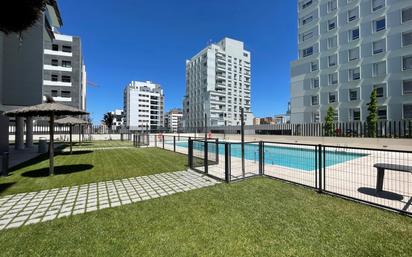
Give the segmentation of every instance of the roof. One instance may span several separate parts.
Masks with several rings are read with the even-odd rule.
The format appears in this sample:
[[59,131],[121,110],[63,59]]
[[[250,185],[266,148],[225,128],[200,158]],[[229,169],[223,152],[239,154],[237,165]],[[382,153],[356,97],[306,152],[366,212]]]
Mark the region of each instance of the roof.
[[48,116],[53,113],[56,115],[75,115],[88,114],[88,113],[79,109],[58,103],[54,103],[53,101],[52,103],[46,102],[48,103],[44,103],[32,106],[24,107],[17,109],[5,112],[4,115],[11,116]]
[[55,123],[56,124],[64,124],[71,125],[84,124],[88,124],[88,122],[84,120],[77,118],[69,116],[64,118],[56,120]]

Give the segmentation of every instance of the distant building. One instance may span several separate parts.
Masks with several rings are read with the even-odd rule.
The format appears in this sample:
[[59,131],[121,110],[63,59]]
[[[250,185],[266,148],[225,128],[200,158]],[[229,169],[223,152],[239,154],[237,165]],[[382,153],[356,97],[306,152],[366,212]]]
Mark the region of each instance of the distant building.
[[163,90],[159,84],[156,84],[149,81],[143,82],[133,81],[125,87],[124,94],[124,113],[126,126],[131,130],[144,130],[148,128],[150,130],[159,130],[164,128],[164,95]]
[[114,117],[113,121],[113,125],[114,129],[118,129],[126,126],[125,121],[124,111],[119,109],[117,109],[111,112]]
[[183,113],[182,109],[171,109],[165,116],[165,125],[169,130],[171,132],[180,132],[182,129],[182,123]]
[[228,38],[225,38],[219,42],[210,45],[202,50],[192,58],[186,61],[186,94],[183,103],[183,116],[185,128],[195,128],[204,127],[205,120],[204,116],[206,113],[208,126],[227,126],[240,125],[241,116],[240,111],[243,106],[245,114],[245,123],[249,125],[253,124],[253,115],[251,112],[251,102],[250,98],[251,86],[251,55],[249,51],[245,50],[243,42]]
[[273,117],[258,118],[254,118],[253,123],[253,125],[271,125],[284,124],[289,123],[291,117],[286,114],[279,114],[281,115],[276,115]]
[[291,63],[291,123],[317,123],[325,120],[329,106],[333,107],[336,111],[335,122],[366,121],[368,114],[367,106],[372,90],[376,90],[378,98],[378,116],[380,120],[393,120],[412,119],[412,0],[360,0],[356,1],[330,0],[298,0],[298,45],[299,59]]

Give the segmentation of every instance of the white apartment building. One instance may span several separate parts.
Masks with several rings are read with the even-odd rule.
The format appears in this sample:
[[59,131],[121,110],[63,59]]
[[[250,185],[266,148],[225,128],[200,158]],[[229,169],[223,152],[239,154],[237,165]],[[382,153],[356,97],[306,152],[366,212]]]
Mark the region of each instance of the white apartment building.
[[379,105],[378,115],[381,120],[399,120],[412,118],[412,0],[298,0],[298,39],[299,59],[291,63],[291,123],[323,122],[325,118],[328,107],[332,106],[336,111],[335,120],[340,122],[355,121],[365,121],[368,114],[367,108],[372,90],[376,89]]
[[111,113],[113,116],[113,121],[112,125],[113,129],[121,128],[125,126],[125,120],[124,111],[120,109],[117,109],[111,112]]
[[143,130],[147,129],[152,130],[158,130],[164,127],[164,95],[163,90],[160,85],[147,81],[145,82],[133,81],[125,87],[124,94],[124,113],[126,126],[131,130]]
[[245,117],[245,123],[249,125],[253,124],[253,116],[251,112],[251,102],[250,98],[251,86],[251,56],[249,51],[245,50],[243,42],[228,38],[225,38],[217,43],[211,44],[186,62],[186,94],[183,103],[183,122],[185,128],[196,128],[204,126],[205,114],[207,115],[207,126],[221,126],[240,125],[241,114],[241,107],[244,107]]
[[182,124],[183,112],[181,109],[172,109],[166,114],[165,119],[165,124],[168,129],[169,127],[170,132],[180,132],[182,128]]

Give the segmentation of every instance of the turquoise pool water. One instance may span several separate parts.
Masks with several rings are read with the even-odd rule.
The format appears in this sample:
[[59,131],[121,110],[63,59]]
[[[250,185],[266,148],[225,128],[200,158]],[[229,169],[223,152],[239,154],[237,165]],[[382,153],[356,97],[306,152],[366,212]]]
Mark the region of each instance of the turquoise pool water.
[[[265,164],[282,166],[292,168],[308,171],[312,171],[316,169],[315,147],[312,149],[304,149],[296,147],[277,146],[265,145]],[[346,162],[362,157],[367,155],[357,153],[347,152],[326,151],[325,156],[325,163],[326,167]],[[258,144],[253,144],[249,143],[245,145],[245,159],[258,162]],[[208,151],[214,153],[218,150],[219,154],[224,154],[224,144],[219,144],[217,149],[215,143],[208,142]],[[241,158],[241,144],[231,144],[231,156]],[[194,141],[194,149],[203,150],[203,143]],[[182,147],[188,148],[188,142],[176,142],[176,145]],[[173,144],[173,142],[164,142],[168,144]]]

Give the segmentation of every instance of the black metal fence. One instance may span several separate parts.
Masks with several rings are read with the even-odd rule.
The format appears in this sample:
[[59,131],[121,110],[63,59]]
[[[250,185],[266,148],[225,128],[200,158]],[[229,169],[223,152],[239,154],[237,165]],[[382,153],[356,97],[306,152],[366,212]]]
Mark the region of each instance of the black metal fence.
[[303,144],[271,142],[245,142],[243,156],[241,149],[241,143],[235,142],[222,142],[217,140],[188,139],[187,145],[188,165],[192,169],[228,183],[256,176],[263,176],[306,186],[314,189],[321,193],[326,193],[384,208],[397,211],[405,214],[412,215],[412,152],[379,149]]

